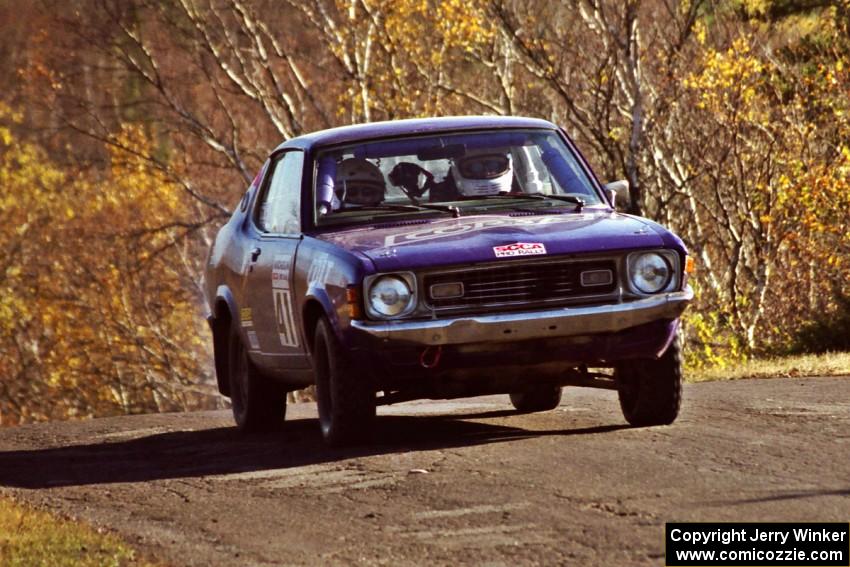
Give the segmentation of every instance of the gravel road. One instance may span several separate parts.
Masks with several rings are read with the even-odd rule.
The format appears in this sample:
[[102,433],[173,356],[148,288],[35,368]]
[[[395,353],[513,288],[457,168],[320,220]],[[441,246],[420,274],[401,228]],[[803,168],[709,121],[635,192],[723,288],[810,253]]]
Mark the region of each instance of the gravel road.
[[504,395],[448,402],[417,402],[379,409],[378,432],[373,444],[351,449],[327,449],[321,443],[314,404],[290,405],[287,428],[279,434],[244,437],[237,434],[227,411],[135,416],[0,429],[0,493],[113,529],[142,551],[170,565],[533,565],[538,564],[663,565],[663,529],[666,521],[850,521],[850,377],[835,378],[748,380],[687,385],[682,415],[673,426],[635,429],[625,426],[613,391],[567,389],[561,407],[542,414],[517,415]]

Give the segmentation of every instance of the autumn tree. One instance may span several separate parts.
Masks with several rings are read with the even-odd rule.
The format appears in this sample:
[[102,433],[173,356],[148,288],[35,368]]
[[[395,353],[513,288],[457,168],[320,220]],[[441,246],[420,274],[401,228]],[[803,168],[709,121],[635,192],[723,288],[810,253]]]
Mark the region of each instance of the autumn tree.
[[[110,169],[95,174],[58,168],[39,147],[15,138],[10,127],[22,118],[5,107],[0,120],[0,211],[0,248],[4,264],[0,265],[0,376],[0,417],[3,423],[66,417],[177,410],[216,405],[211,395],[206,332],[198,314],[197,291],[190,287],[198,268],[191,241],[183,236],[197,226],[182,200],[180,188],[149,167],[147,160],[114,150]],[[150,151],[150,141],[138,129],[126,128],[118,138],[141,157]]]

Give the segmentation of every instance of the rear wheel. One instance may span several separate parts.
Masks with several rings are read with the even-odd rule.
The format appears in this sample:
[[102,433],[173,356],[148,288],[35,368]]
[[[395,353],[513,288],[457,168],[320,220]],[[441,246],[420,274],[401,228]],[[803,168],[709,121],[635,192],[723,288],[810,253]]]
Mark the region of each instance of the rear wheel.
[[678,415],[682,392],[682,376],[681,344],[678,336],[659,360],[636,360],[621,364],[616,368],[615,373],[620,403],[623,414],[628,423],[634,426],[668,425],[674,422]]
[[230,332],[229,347],[229,389],[233,414],[238,428],[244,432],[253,432],[277,430],[284,424],[286,409],[286,393],[282,387],[260,374],[251,361],[236,327],[232,327]]
[[515,409],[521,412],[526,413],[538,412],[551,410],[558,406],[561,400],[562,388],[558,386],[546,385],[537,385],[532,388],[516,392],[510,394],[510,400]]
[[340,345],[327,320],[322,318],[317,325],[314,343],[313,356],[316,379],[316,392],[319,417],[323,437],[330,445],[344,445],[363,440],[369,436],[376,413],[375,392],[367,373],[353,365]]

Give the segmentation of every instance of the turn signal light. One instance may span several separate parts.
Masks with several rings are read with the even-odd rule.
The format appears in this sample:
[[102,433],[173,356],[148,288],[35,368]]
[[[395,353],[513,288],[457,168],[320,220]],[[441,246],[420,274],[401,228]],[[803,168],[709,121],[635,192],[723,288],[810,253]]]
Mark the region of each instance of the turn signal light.
[[684,270],[686,274],[693,274],[696,270],[695,261],[692,256],[687,256],[685,262],[685,270]]
[[348,307],[348,314],[351,319],[363,319],[363,311],[361,305],[359,288],[353,287],[349,287],[346,291],[346,296]]

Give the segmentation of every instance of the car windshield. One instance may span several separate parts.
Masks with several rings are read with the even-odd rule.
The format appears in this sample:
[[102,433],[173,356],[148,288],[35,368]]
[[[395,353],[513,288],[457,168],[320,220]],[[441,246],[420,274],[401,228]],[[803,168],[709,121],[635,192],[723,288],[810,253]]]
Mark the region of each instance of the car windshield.
[[399,216],[483,214],[508,210],[526,210],[533,213],[558,212],[601,203],[600,198],[577,158],[556,132],[545,130],[495,130],[470,133],[444,134],[403,139],[382,140],[333,148],[319,152],[316,159],[315,208],[318,225],[371,223]]

